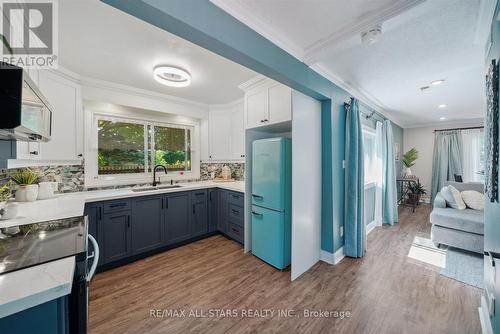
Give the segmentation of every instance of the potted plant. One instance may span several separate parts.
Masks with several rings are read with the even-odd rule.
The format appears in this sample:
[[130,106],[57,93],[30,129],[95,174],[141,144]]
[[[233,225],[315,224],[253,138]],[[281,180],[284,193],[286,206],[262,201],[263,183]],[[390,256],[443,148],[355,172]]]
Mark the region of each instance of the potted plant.
[[420,202],[421,196],[427,194],[426,190],[420,182],[421,181],[417,181],[415,182],[411,182],[408,186],[409,191],[408,194],[408,201],[412,204],[417,204]]
[[415,162],[418,158],[418,151],[413,147],[408,151],[404,154],[401,161],[405,168],[406,168],[404,174],[405,176],[409,176],[412,175],[411,167],[415,165]]
[[3,215],[4,213],[4,209],[8,201],[12,196],[12,194],[10,190],[10,183],[8,183],[0,187],[0,215]]
[[38,194],[38,187],[37,183],[39,176],[29,168],[27,168],[18,171],[11,176],[12,180],[18,184],[18,189],[16,190],[15,197],[16,201],[20,202],[29,201],[27,202],[36,201]]

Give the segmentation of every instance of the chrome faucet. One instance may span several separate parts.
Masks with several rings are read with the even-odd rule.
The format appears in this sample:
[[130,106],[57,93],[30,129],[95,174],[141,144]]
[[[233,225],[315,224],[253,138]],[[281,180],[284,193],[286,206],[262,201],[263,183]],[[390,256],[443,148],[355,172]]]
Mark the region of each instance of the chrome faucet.
[[157,182],[156,179],[156,173],[157,169],[163,169],[165,172],[166,175],[168,172],[166,166],[162,165],[156,165],[153,170],[153,181],[152,186],[154,187],[158,184],[160,184],[160,181]]

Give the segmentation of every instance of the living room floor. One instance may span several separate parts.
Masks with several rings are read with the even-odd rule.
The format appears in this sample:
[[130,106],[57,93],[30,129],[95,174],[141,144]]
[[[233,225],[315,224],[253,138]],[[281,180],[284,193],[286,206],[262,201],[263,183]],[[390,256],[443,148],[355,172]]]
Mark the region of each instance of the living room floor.
[[[439,269],[407,257],[415,235],[430,235],[428,219],[431,209],[430,205],[420,205],[413,214],[410,208],[400,209],[400,224],[377,228],[369,234],[367,255],[361,259],[344,258],[336,267],[320,262],[294,282],[289,282],[290,272],[276,270],[251,255],[243,253],[239,245],[221,236],[215,236],[96,275],[90,289],[90,319],[91,333],[176,333],[191,332],[214,333],[321,333],[480,333],[480,326],[477,309],[479,305],[481,290],[440,275]],[[242,309],[293,309],[298,317],[241,317]],[[188,317],[189,310],[203,310],[207,312],[211,309],[237,309],[239,315],[216,318]],[[350,317],[340,318],[313,317],[304,319],[305,310],[350,311]],[[150,317],[150,309],[168,309],[185,310],[187,317]]]

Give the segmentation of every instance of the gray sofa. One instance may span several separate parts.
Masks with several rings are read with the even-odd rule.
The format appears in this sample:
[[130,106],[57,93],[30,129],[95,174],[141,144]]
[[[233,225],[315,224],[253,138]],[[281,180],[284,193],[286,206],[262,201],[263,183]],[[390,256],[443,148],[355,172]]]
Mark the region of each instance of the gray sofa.
[[[431,240],[437,245],[446,245],[482,254],[484,250],[484,212],[470,209],[458,210],[447,206],[445,199],[438,193],[434,200],[433,209],[430,216],[430,221],[432,225],[431,232]],[[480,183],[459,183],[449,181],[445,185],[452,185],[460,191],[473,190],[484,193],[484,186]]]

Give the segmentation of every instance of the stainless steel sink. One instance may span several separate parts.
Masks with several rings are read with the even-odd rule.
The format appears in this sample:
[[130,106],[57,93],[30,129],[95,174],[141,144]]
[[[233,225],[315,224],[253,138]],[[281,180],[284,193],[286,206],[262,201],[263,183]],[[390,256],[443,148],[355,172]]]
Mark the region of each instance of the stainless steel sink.
[[183,186],[178,185],[166,185],[164,186],[159,186],[155,188],[160,189],[166,189],[179,188]]
[[143,192],[159,190],[170,189],[175,188],[179,188],[183,186],[177,185],[166,185],[164,186],[150,187],[134,188],[130,189],[134,192]]

